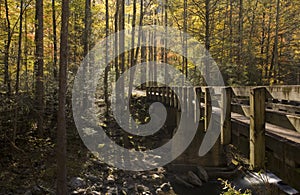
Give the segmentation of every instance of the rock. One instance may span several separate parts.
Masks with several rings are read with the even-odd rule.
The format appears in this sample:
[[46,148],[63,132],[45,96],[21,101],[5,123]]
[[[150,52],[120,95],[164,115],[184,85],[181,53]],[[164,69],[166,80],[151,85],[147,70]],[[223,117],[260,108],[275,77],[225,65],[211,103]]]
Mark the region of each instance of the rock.
[[202,186],[202,183],[200,179],[196,174],[191,171],[189,171],[188,174],[188,182],[196,186]]
[[78,177],[75,177],[71,179],[70,183],[70,187],[74,189],[80,188],[86,185],[86,183],[82,178]]
[[107,177],[107,181],[110,183],[114,183],[115,182],[115,178],[114,175],[110,175]]
[[127,195],[128,193],[127,192],[128,190],[124,188],[120,191],[120,194],[123,195]]
[[159,189],[156,189],[155,193],[158,195],[163,194],[163,192],[161,188],[157,188]]
[[82,194],[86,192],[86,190],[84,189],[77,189],[79,190],[75,190],[70,193],[73,195]]
[[144,192],[149,191],[149,188],[143,185],[137,185],[137,187],[136,188],[139,193],[140,193]]
[[207,173],[205,169],[201,166],[197,166],[197,172],[196,173],[197,175],[202,181],[207,182],[208,182],[208,180],[209,178]]
[[188,188],[192,188],[195,187],[191,184],[187,182],[182,178],[178,176],[175,175],[174,177],[176,182],[179,184],[183,185]]
[[170,183],[165,183],[161,185],[160,188],[163,192],[169,192],[171,190],[171,186]]
[[160,176],[157,174],[153,174],[152,177],[153,180],[160,179]]
[[93,191],[92,190],[91,194],[96,195],[101,195],[101,192]]
[[96,176],[91,174],[87,174],[89,175],[86,175],[86,177],[89,181],[94,182],[102,181],[101,180],[101,178],[99,178]]
[[145,180],[148,178],[146,175],[142,175],[142,179]]
[[118,193],[118,191],[116,187],[109,187],[108,185],[106,194],[109,195],[117,195]]

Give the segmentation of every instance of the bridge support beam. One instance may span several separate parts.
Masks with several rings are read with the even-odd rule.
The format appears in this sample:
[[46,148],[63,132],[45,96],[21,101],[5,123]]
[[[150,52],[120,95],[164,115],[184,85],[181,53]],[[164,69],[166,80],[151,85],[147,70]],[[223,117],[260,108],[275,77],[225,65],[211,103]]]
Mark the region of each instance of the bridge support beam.
[[231,87],[226,87],[222,89],[221,98],[221,144],[226,145],[230,144],[231,142],[231,106],[232,92]]
[[265,167],[265,96],[266,98],[265,92],[265,88],[263,87],[258,87],[256,88],[252,88],[250,91],[250,165],[251,169],[256,170],[264,169]]

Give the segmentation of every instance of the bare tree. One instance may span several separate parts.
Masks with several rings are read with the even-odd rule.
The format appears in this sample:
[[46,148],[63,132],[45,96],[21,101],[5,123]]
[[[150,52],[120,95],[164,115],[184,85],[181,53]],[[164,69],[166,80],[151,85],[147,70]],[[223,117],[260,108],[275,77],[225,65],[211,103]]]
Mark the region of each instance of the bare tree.
[[67,173],[66,162],[66,147],[67,143],[66,134],[66,111],[65,107],[66,103],[67,79],[68,54],[68,31],[69,9],[69,0],[62,0],[62,15],[61,30],[60,45],[60,49],[59,84],[59,103],[57,131],[57,184],[56,195],[63,195],[67,194],[67,184],[66,177]]
[[10,96],[11,92],[11,85],[9,73],[9,65],[10,47],[12,38],[11,27],[10,19],[9,14],[9,9],[7,0],[5,0],[5,4],[6,22],[7,39],[6,41],[5,48],[4,65],[5,67],[4,82],[7,86],[7,95]]
[[35,57],[36,78],[35,95],[36,100],[37,118],[37,128],[40,135],[44,134],[43,133],[43,129],[44,101],[44,84],[43,80],[44,74],[43,70],[44,68],[44,34],[43,29],[44,31],[43,22],[43,0],[36,0],[36,25],[35,23],[36,28],[35,41],[36,46]]

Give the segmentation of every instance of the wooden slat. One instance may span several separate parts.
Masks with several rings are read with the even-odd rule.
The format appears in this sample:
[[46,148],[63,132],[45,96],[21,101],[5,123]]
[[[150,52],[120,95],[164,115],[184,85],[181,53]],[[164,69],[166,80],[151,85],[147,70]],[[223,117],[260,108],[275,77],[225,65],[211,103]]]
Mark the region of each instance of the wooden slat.
[[245,86],[247,87],[232,87],[232,89],[234,96],[239,97],[249,97],[250,95],[250,91],[251,87]]
[[204,105],[205,103],[204,114],[204,120],[205,118],[204,126],[204,130],[207,131],[208,129],[210,119],[212,111],[211,103],[210,92],[210,88],[208,87],[207,86],[204,90],[204,96],[205,100]]
[[267,92],[269,92],[266,94],[275,99],[282,99],[290,101],[300,101],[300,86],[298,85],[296,86],[278,86],[266,87]]
[[221,142],[223,145],[227,145],[231,143],[231,104],[232,92],[230,87],[226,87],[228,88],[223,88],[221,94],[221,125]]
[[264,169],[265,167],[264,162],[265,164],[265,88],[261,87],[257,88],[252,88],[250,94],[250,165],[251,169],[256,170]]
[[268,102],[267,101],[266,106],[268,109],[272,109],[276,111],[283,111],[289,113],[296,114],[300,114],[300,106],[289,105],[277,103],[272,103]]

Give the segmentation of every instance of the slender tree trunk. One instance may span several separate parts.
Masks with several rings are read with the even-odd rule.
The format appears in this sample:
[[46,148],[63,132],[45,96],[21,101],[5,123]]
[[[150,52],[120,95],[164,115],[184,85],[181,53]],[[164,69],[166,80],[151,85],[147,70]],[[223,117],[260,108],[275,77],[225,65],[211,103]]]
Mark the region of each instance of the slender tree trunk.
[[265,40],[266,36],[265,33],[266,35],[265,28],[265,23],[266,13],[267,12],[263,11],[262,19],[262,23],[261,40],[261,49],[260,47],[261,60],[260,65],[261,63],[261,84],[262,82],[263,84],[262,79],[267,73],[268,72],[264,72],[264,67],[268,65],[264,63],[264,56],[263,58],[264,54],[265,50],[264,51],[265,45]]
[[84,56],[87,56],[90,48],[90,43],[91,27],[91,0],[86,0],[85,3],[85,17],[84,21],[85,25],[84,34]]
[[240,77],[241,73],[243,70],[242,60],[243,58],[243,24],[244,26],[243,21],[243,0],[239,0],[239,22],[238,33],[239,31],[238,40],[238,50],[237,61],[239,69],[238,76],[238,80],[242,79]]
[[210,63],[209,55],[210,47],[210,0],[205,0],[205,42],[206,54],[206,58],[204,74],[205,74],[207,80],[209,80],[209,71],[208,71]]
[[125,36],[124,32],[125,26],[125,0],[121,0],[120,5],[121,5],[120,9],[119,20],[119,29],[120,33],[119,46],[120,52],[123,52],[120,55],[121,64],[120,65],[121,73],[124,73],[125,69],[125,55],[124,51],[125,45]]
[[232,47],[233,39],[233,0],[229,0],[230,2],[229,18],[229,62],[232,63],[233,61],[233,45]]
[[[109,107],[110,107],[108,91],[108,75],[110,68],[110,67],[108,59],[109,51],[108,39],[106,39],[106,46],[105,44],[106,49],[105,64],[106,64],[104,80],[104,92],[106,108],[106,116],[110,115],[109,114]],[[110,36],[109,35],[109,0],[105,0],[105,4],[106,26],[106,37]]]
[[43,76],[44,62],[44,43],[43,39],[44,35],[43,30],[43,0],[36,0],[36,33],[35,37],[36,49],[35,53],[36,81],[35,92],[37,111],[37,126],[38,132],[41,136],[43,134],[43,130],[44,100],[44,83],[43,79],[44,75]]
[[19,97],[19,79],[21,62],[22,52],[22,40],[23,18],[23,0],[21,0],[20,3],[20,11],[19,20],[20,18],[19,28],[18,47],[17,66],[16,78],[15,91],[15,99],[16,103],[14,111],[14,124],[13,139],[13,143],[15,143],[17,131],[18,131],[18,115]]
[[16,81],[15,89],[16,95],[18,95],[19,89],[19,78],[21,62],[22,52],[22,37],[23,21],[23,0],[21,0],[20,3],[20,17],[19,15],[20,19],[19,29],[18,46],[18,51],[17,64]]
[[276,21],[275,36],[273,52],[273,60],[274,76],[274,82],[276,85],[279,81],[278,74],[279,74],[279,70],[278,53],[278,44],[279,34],[278,36],[279,26],[280,10],[280,0],[277,0],[276,13]]
[[[154,45],[153,52],[153,61],[156,62],[157,62],[157,56],[158,58],[157,53],[157,43],[156,30],[154,30],[153,39],[154,43],[152,44]],[[154,62],[153,67],[154,65],[153,70],[153,74],[154,80],[157,80],[157,66]],[[157,9],[155,9],[154,14],[154,26],[158,25],[157,24]],[[157,86],[157,82],[156,83],[155,81],[154,86]]]
[[[136,6],[137,2],[136,0],[133,0],[133,13],[132,24],[131,39],[131,45],[134,46],[135,42],[135,32],[136,20],[137,4]],[[131,57],[130,55],[131,62],[130,67],[133,67],[134,65],[134,60],[135,62],[134,55],[134,51],[136,50],[132,49],[131,52]]]
[[[166,33],[168,36],[168,8],[169,4],[168,0],[165,0],[165,4],[164,7],[165,11],[164,16],[164,24]],[[164,43],[164,63],[167,64],[168,64],[168,45],[167,38]],[[166,84],[169,76],[168,75],[168,71],[166,66],[165,68],[165,82]]]
[[[266,67],[265,66],[266,77],[266,81],[267,79],[268,83],[270,83],[271,75],[271,68],[270,70],[271,66],[269,69],[270,53],[269,55],[270,50],[271,38],[271,26],[272,18],[270,14],[269,18],[268,23],[267,36],[266,53],[266,57],[265,61]],[[269,6],[269,13],[271,13],[272,9],[272,6]]]
[[67,143],[66,134],[66,112],[65,108],[66,102],[67,80],[68,53],[68,31],[69,9],[69,0],[62,0],[62,20],[61,27],[60,50],[60,57],[59,80],[59,103],[57,131],[57,184],[56,195],[67,195],[67,180],[66,175],[67,177],[66,158],[66,147]]
[[29,92],[28,73],[28,36],[27,19],[27,12],[23,13],[26,14],[23,16],[25,16],[24,20],[25,24],[24,25],[25,35],[24,52],[24,58],[25,74],[25,86],[27,94]]
[[12,36],[10,24],[9,11],[8,3],[7,0],[5,0],[5,8],[6,18],[6,22],[7,28],[6,26],[7,36],[7,40],[5,46],[4,67],[5,66],[4,82],[7,86],[7,95],[10,96],[11,92],[11,85],[9,73],[9,64],[10,48]]
[[114,50],[116,58],[115,59],[115,70],[116,76],[115,80],[117,81],[119,77],[119,48],[118,50],[119,44],[119,38],[118,33],[117,33],[119,29],[118,27],[119,25],[118,26],[119,19],[118,21],[119,15],[119,8],[120,0],[116,0],[116,8],[115,15],[114,19],[115,19],[114,23],[115,35],[115,42],[114,49],[116,50]]
[[57,31],[56,33],[57,26],[56,19],[56,15],[55,0],[52,0],[52,15],[53,31],[53,45],[54,49],[53,58],[53,71],[54,79],[57,80],[57,57],[58,53],[57,44]]

